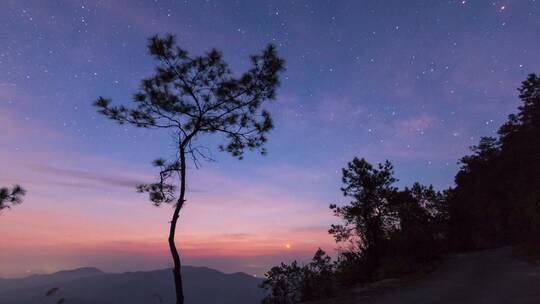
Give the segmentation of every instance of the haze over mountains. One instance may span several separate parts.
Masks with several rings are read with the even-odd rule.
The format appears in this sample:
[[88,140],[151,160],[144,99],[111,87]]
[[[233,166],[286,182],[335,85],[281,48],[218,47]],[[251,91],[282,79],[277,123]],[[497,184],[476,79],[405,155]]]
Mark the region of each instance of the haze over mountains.
[[[21,304],[50,303],[56,303],[63,297],[66,304],[104,304],[123,303],[138,304],[161,303],[174,303],[174,290],[171,270],[167,269],[143,272],[111,273],[105,273],[96,268],[81,268],[73,270],[63,271],[47,275],[35,275],[18,279],[0,279],[0,303]],[[226,274],[206,267],[200,267],[184,266],[183,270],[186,297],[192,304],[229,303],[259,303],[263,297],[263,291],[257,287],[262,280],[243,273]],[[59,288],[52,295],[45,295],[53,288]]]

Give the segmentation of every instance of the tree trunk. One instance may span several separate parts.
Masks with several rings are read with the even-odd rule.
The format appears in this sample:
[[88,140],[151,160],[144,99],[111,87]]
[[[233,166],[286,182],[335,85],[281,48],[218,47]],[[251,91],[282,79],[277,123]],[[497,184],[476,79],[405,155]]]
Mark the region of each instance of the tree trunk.
[[178,199],[171,222],[169,236],[168,241],[171,254],[173,259],[174,265],[173,273],[174,275],[176,298],[176,304],[184,304],[184,299],[182,279],[181,270],[181,263],[179,254],[175,244],[175,235],[177,223],[179,217],[179,213],[185,201],[185,184],[186,173],[185,154],[185,150],[181,145],[180,150],[180,193]]

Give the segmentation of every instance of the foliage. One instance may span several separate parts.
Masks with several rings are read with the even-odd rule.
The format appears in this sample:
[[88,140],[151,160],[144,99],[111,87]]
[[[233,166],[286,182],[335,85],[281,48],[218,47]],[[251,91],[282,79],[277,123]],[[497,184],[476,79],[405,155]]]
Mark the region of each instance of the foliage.
[[448,219],[448,205],[446,194],[434,190],[433,186],[423,186],[416,182],[411,188],[400,190],[393,185],[396,181],[393,175],[393,166],[389,161],[373,166],[364,159],[354,158],[343,170],[343,182],[342,193],[351,200],[348,205],[338,206],[334,204],[330,206],[335,215],[343,219],[343,224],[333,224],[328,232],[334,235],[336,242],[346,244],[341,250],[336,261],[331,263],[330,258],[320,248],[310,263],[300,268],[296,261],[289,265],[282,264],[273,268],[266,274],[267,278],[261,286],[271,291],[270,295],[265,299],[265,303],[291,303],[324,298],[334,294],[337,288],[349,287],[359,283],[366,283],[376,279],[403,273],[416,271],[419,265],[436,257],[442,250],[442,245],[446,239],[446,223]]
[[320,247],[316,252],[311,262],[303,267],[303,277],[302,300],[305,301],[324,298],[328,297],[334,294],[335,289],[333,277],[334,269],[335,265],[331,261],[331,259]]
[[275,99],[276,89],[279,85],[279,75],[284,69],[284,61],[278,57],[274,45],[269,45],[259,54],[251,56],[251,68],[236,78],[223,60],[221,53],[213,49],[203,55],[192,56],[184,49],[178,46],[173,35],[155,36],[149,39],[148,48],[150,54],[157,62],[154,75],[141,81],[140,89],[133,96],[133,107],[113,106],[110,99],[99,97],[94,103],[100,113],[120,124],[129,124],[135,127],[164,130],[169,132],[174,137],[175,157],[169,160],[161,159],[154,161],[154,165],[159,168],[159,176],[157,182],[139,186],[137,191],[148,193],[151,201],[157,206],[166,203],[175,203],[169,235],[169,245],[173,258],[177,303],[183,303],[182,280],[180,270],[180,259],[174,239],[179,213],[185,202],[187,157],[198,167],[201,159],[210,159],[206,147],[197,146],[197,140],[206,135],[220,135],[224,141],[218,148],[241,160],[246,150],[257,150],[265,154],[264,144],[267,140],[267,133],[272,129],[273,125],[269,112],[263,109],[265,102]]
[[368,282],[371,274],[368,272],[369,264],[366,260],[363,251],[350,249],[344,250],[339,253],[336,263],[334,276],[338,287],[350,287],[359,283]]
[[[445,225],[448,215],[446,198],[443,193],[438,192],[431,186],[427,187],[416,183],[410,188],[399,190],[393,184],[397,181],[393,174],[393,165],[388,161],[375,167],[363,159],[354,158],[343,171],[343,194],[353,200],[345,206],[330,205],[335,215],[343,219],[344,224],[332,225],[329,231],[339,243],[345,241],[350,245],[339,254],[336,275],[340,283],[345,286],[369,281],[399,272],[413,272],[416,264],[434,257],[441,251],[440,246],[445,236]],[[392,269],[385,273],[380,269]]]
[[[396,213],[396,217],[399,221],[399,229],[396,229],[394,233],[405,239],[409,244],[417,247],[422,244],[426,245],[432,243],[437,239],[443,239],[445,236],[446,228],[445,224],[448,219],[448,210],[447,200],[445,194],[434,190],[433,186],[424,186],[416,182],[411,188],[406,188],[402,191],[397,192],[395,197],[391,204]],[[423,254],[421,253],[415,252],[415,254]]]
[[518,109],[518,113],[509,115],[508,120],[498,131],[498,138],[492,137],[482,138],[477,146],[471,148],[473,154],[461,158],[461,169],[456,176],[456,187],[452,190],[450,208],[450,231],[454,245],[457,249],[469,249],[489,247],[518,242],[527,242],[538,243],[538,236],[540,232],[540,78],[532,73],[522,84],[519,97],[524,102]]
[[265,274],[266,278],[261,285],[262,288],[270,290],[270,294],[263,301],[264,304],[281,304],[298,303],[302,298],[301,292],[302,288],[302,268],[298,266],[297,262],[295,260],[289,265],[282,263],[278,266],[273,267]]
[[341,189],[345,197],[352,199],[347,205],[339,206],[333,203],[330,207],[334,214],[342,219],[344,223],[332,225],[329,231],[335,237],[336,242],[344,244],[335,262],[331,263],[330,258],[320,248],[310,263],[300,268],[295,261],[290,265],[282,264],[273,268],[266,274],[267,278],[261,286],[272,291],[265,303],[291,303],[324,298],[334,294],[337,288],[344,288],[393,275],[416,271],[419,265],[436,257],[442,250],[442,245],[446,239],[446,225],[448,218],[448,204],[446,194],[434,190],[433,186],[425,186],[415,183],[412,187],[401,190],[394,186],[393,166],[389,161],[373,166],[364,159],[354,158],[342,171],[344,185]]
[[353,246],[360,249],[368,264],[372,266],[368,271],[370,276],[375,269],[384,247],[384,243],[394,224],[393,214],[390,209],[390,200],[397,189],[391,185],[397,180],[393,177],[393,167],[389,161],[374,167],[364,159],[355,158],[342,170],[344,187],[341,188],[344,196],[352,199],[349,204],[344,206],[330,205],[330,209],[339,217],[343,219],[345,223],[332,225],[329,231],[335,238],[337,242],[347,241]]
[[22,198],[26,193],[26,192],[21,186],[17,185],[16,185],[11,188],[4,187],[0,188],[0,212],[4,209],[8,209],[15,205],[22,203]]
[[[354,158],[343,170],[343,195],[351,200],[341,207],[333,203],[329,208],[344,222],[332,225],[329,231],[335,238],[336,242],[344,244],[333,267],[333,273],[327,275],[334,280],[332,287],[348,287],[395,275],[418,271],[445,252],[482,248],[519,243],[529,251],[540,252],[540,77],[532,73],[522,84],[519,97],[524,102],[518,109],[518,113],[509,115],[508,120],[498,131],[498,137],[482,137],[476,146],[471,147],[472,154],[460,158],[460,168],[455,177],[455,187],[442,192],[437,191],[431,186],[423,186],[418,183],[400,190],[394,186],[393,167],[389,161],[374,167],[364,159]],[[307,278],[300,276],[300,282],[296,281],[295,286],[305,286]]]
[[270,291],[270,293],[262,302],[266,304],[281,304],[298,303],[298,302],[324,298],[331,296],[334,292],[334,279],[333,281],[334,265],[330,258],[323,250],[319,248],[310,263],[301,267],[294,261],[289,265],[283,263],[279,266],[273,267],[265,274],[266,278],[261,285],[261,287]]

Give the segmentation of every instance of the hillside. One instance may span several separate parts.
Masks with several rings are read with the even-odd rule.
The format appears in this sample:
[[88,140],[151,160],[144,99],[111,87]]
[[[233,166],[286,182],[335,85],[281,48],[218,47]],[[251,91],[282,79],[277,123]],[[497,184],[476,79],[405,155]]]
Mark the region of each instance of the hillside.
[[494,304],[501,303],[535,304],[540,303],[540,263],[528,263],[514,258],[510,248],[503,248],[458,255],[451,257],[434,272],[418,280],[408,281],[388,280],[375,285],[371,288],[358,289],[338,298],[330,300],[313,302],[312,304],[392,304],[435,303],[440,304],[461,303],[487,303]]
[[10,279],[0,279],[0,294],[8,290],[17,289],[25,289],[42,286],[42,285],[61,284],[76,279],[103,274],[103,272],[96,268],[86,267],[76,269],[61,271],[52,274],[40,275],[33,275],[24,278]]
[[[48,275],[33,276],[22,279],[6,279],[0,280],[0,303],[21,304],[46,303],[55,303],[61,298],[65,298],[68,304],[105,304],[124,303],[137,304],[160,303],[174,303],[172,272],[168,269],[144,272],[134,272],[114,274],[107,274],[93,268],[86,268],[70,271],[64,271]],[[257,287],[261,280],[243,273],[226,274],[209,268],[185,266],[183,270],[186,298],[193,304],[207,304],[216,303],[229,304],[244,303],[249,304],[259,303],[263,295],[261,290]],[[48,290],[56,287],[60,289],[49,297],[44,296]]]

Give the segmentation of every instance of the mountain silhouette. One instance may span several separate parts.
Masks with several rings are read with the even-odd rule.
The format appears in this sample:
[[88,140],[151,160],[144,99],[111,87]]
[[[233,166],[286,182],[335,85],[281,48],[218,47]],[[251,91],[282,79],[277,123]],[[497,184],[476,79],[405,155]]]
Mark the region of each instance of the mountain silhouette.
[[[104,304],[123,303],[138,304],[161,303],[174,303],[174,292],[173,275],[171,269],[120,273],[105,273],[95,268],[81,268],[72,270],[62,271],[47,275],[36,275],[19,279],[0,279],[0,303],[21,304],[46,303],[55,303],[59,297],[66,299],[66,303],[73,304]],[[186,298],[193,304],[208,304],[217,303],[224,304],[243,303],[247,304],[260,302],[264,295],[258,287],[262,280],[243,273],[226,274],[210,268],[186,266],[182,270],[185,277],[185,288]],[[58,288],[53,298],[45,295],[53,288]]]
[[75,269],[61,271],[50,274],[46,274],[32,275],[24,278],[10,279],[0,279],[0,295],[5,291],[15,289],[26,289],[44,285],[59,284],[75,279],[104,274],[101,270],[91,267],[84,267]]

